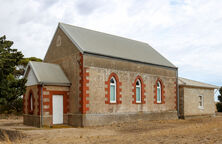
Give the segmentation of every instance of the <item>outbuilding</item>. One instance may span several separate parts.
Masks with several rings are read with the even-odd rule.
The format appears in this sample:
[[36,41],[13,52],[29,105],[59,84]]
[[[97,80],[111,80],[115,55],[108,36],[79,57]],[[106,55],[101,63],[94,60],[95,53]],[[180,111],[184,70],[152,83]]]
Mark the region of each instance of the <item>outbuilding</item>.
[[179,109],[180,117],[183,118],[187,118],[199,116],[214,116],[216,111],[216,107],[214,97],[214,90],[219,88],[217,86],[200,82],[184,78],[179,77]]
[[59,65],[55,64],[46,63],[38,62],[29,62],[25,73],[25,77],[27,78],[26,88],[26,92],[23,97],[23,112],[24,124],[29,125],[35,126],[39,127],[42,123],[42,125],[65,124],[69,123],[68,122],[68,118],[69,100],[68,102],[70,82]]

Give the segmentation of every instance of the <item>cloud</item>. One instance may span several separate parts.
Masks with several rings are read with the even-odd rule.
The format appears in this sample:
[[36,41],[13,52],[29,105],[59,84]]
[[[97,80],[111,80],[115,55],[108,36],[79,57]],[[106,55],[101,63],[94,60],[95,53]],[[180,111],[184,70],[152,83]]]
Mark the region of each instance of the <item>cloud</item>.
[[105,4],[105,1],[103,0],[80,0],[82,1],[77,1],[76,6],[77,10],[80,15],[88,15],[93,13],[93,11],[97,9],[101,6]]
[[63,22],[92,29],[126,37],[146,42],[152,46],[178,67],[180,76],[202,81],[208,82],[213,84],[222,85],[222,66],[220,63],[222,60],[222,44],[221,40],[222,34],[222,13],[221,9],[222,1],[220,0],[158,0],[127,0],[129,1],[121,0],[69,0],[35,0],[29,1],[21,0],[19,1],[14,0],[10,1],[1,1],[0,10],[2,14],[0,17],[0,35],[6,34],[9,39],[14,41],[14,47],[22,51],[26,57],[33,56],[43,58],[57,26],[58,22]]

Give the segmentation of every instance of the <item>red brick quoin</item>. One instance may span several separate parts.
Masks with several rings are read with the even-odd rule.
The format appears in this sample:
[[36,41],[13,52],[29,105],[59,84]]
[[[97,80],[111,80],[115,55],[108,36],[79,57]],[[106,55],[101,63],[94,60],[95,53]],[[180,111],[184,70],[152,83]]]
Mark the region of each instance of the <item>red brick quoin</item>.
[[49,111],[50,115],[52,115],[52,111],[53,111],[52,107],[53,107],[52,101],[53,95],[63,95],[63,114],[67,114],[68,108],[69,103],[67,103],[68,96],[67,95],[67,91],[49,91],[49,95],[43,95],[43,98],[48,97],[49,97],[50,101],[48,102],[43,102],[43,105],[49,105],[49,109],[44,109],[43,107],[43,112],[45,112]]
[[109,76],[107,81],[105,81],[106,88],[105,89],[106,94],[105,95],[105,104],[112,104],[114,103],[110,103],[110,81],[112,77],[114,77],[116,81],[116,103],[113,104],[120,104],[122,103],[121,99],[122,95],[119,93],[123,90],[120,88],[122,85],[122,83],[120,82],[118,77],[117,74],[113,73],[112,72]]
[[[159,78],[156,80],[156,82],[154,86],[154,104],[165,104],[165,93],[164,88],[165,90],[165,85],[164,85],[162,80]],[[160,82],[161,86],[161,103],[157,103],[157,83]]]
[[[133,97],[132,95],[133,99],[132,104],[145,104],[145,96],[146,98],[145,93],[145,86],[146,86],[143,81],[141,76],[137,76],[134,82],[135,83],[132,83],[133,88],[132,93],[133,91]],[[139,102],[136,102],[136,83],[138,79],[140,80],[141,84],[141,102],[137,103]]]
[[38,113],[36,114],[40,115],[41,109],[40,110],[41,106],[41,87],[42,86],[38,85],[38,101],[37,99],[38,103],[37,107],[38,109]]
[[174,90],[175,94],[175,109],[177,109],[177,82],[176,81],[174,82],[175,86],[174,85],[175,92]]
[[[48,90],[45,88],[43,88],[43,93],[46,92],[48,92],[48,94],[43,94],[43,99],[46,98],[50,99],[47,102],[43,100],[43,112],[49,112],[50,115],[52,115],[53,108],[53,104],[52,101],[53,95],[62,95],[63,97],[63,114],[67,114],[69,111],[69,92],[65,91],[58,91]],[[37,108],[38,106],[38,115],[40,115],[41,111],[41,87],[39,84],[38,89],[38,103]],[[48,106],[48,108],[44,108],[44,106]]]
[[81,105],[79,109],[82,114],[86,114],[86,113],[89,109],[89,107],[87,107],[87,104],[89,104],[89,100],[87,99],[89,96],[89,92],[88,94],[89,88],[87,84],[88,82],[89,84],[88,76],[89,78],[89,72],[87,72],[87,67],[86,69],[83,65],[83,56],[80,52],[80,64],[79,69],[80,67],[80,74],[79,72],[80,78],[81,78],[79,82],[80,84],[79,90],[80,90],[79,96],[80,98],[79,104]]
[[26,114],[26,110],[25,97],[27,95],[23,94],[23,114]]

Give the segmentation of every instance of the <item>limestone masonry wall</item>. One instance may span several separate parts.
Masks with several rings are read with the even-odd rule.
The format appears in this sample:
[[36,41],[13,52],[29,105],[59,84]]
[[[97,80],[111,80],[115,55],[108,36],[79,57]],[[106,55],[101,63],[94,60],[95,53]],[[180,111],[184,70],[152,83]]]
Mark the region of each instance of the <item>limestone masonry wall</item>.
[[[69,104],[69,87],[55,86],[44,86],[43,89],[43,123],[44,127],[45,125],[49,126],[52,125],[52,96],[55,95],[63,95],[63,99],[64,119],[63,118],[64,124],[68,124],[68,120]],[[41,97],[41,86],[39,85],[35,85],[33,86],[28,86],[26,90],[26,94],[24,96],[24,124],[29,125],[35,126],[39,127],[40,125],[41,105],[40,101]],[[31,92],[34,97],[33,101],[34,103],[34,105],[33,112],[30,112],[28,106],[30,104],[28,99]]]
[[[184,114],[185,118],[186,116],[201,115],[214,115],[216,109],[214,99],[214,89],[199,88],[185,87],[184,88],[184,95],[183,93],[184,99],[183,98],[184,104]],[[199,108],[199,97],[200,95],[203,96],[203,108]]]
[[79,97],[81,84],[80,83],[81,78],[80,75],[81,71],[80,67],[81,63],[81,56],[79,50],[74,46],[70,40],[64,33],[60,28],[58,28],[53,39],[51,44],[45,57],[44,62],[55,63],[60,65],[68,78],[72,84],[70,87],[70,99],[69,99],[71,104],[70,107],[70,113],[75,114],[81,114],[80,110],[79,110],[81,106],[79,102],[81,100]]
[[[124,113],[147,112],[152,112],[175,111],[176,109],[176,70],[147,65],[112,59],[92,56],[90,55],[84,55],[84,67],[86,67],[89,74],[88,79],[89,91],[88,89],[89,97],[89,101],[87,114],[107,114]],[[121,83],[120,87],[121,89],[121,103],[117,104],[106,104],[106,97],[107,92],[106,90],[107,86],[105,83],[108,79],[111,73],[115,73]],[[138,76],[140,76],[145,86],[144,89],[145,93],[144,104],[134,104],[133,101],[134,89],[133,85],[135,80]],[[164,88],[165,103],[161,104],[155,104],[155,98],[154,100],[155,92],[155,85],[158,78],[163,82]]]
[[[83,55],[64,33],[60,28],[58,28],[45,57],[44,62],[55,63],[60,65],[71,83],[69,97],[68,125],[69,124],[74,126],[97,125],[101,122],[98,121],[99,116],[95,114],[100,114],[104,115],[109,114],[112,116],[112,114],[145,113],[173,112],[173,115],[176,116],[176,69],[160,67],[158,66],[147,65],[120,60],[89,55],[84,53]],[[108,79],[111,73],[115,73],[118,77],[119,81],[118,92],[118,104],[109,104],[107,99],[108,87]],[[143,104],[138,104],[134,102],[135,100],[134,96],[135,90],[133,86],[137,77],[141,78],[143,82],[142,95],[142,100]],[[156,82],[159,78],[163,83],[163,90],[164,102],[161,104],[155,104],[155,100],[156,90],[155,92]],[[173,117],[169,113],[168,117]],[[102,123],[106,124],[105,119]]]

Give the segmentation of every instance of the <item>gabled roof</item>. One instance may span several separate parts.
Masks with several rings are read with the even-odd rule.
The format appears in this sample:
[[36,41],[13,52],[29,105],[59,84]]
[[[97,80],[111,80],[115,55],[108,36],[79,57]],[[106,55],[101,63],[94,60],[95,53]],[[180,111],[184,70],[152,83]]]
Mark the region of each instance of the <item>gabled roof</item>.
[[55,64],[39,62],[36,62],[30,61],[27,66],[26,71],[24,75],[26,78],[31,68],[37,80],[38,85],[39,84],[52,85],[60,85],[69,86],[70,84],[70,82],[63,71],[59,65]]
[[218,89],[219,87],[214,85],[208,84],[201,82],[196,81],[184,78],[179,77],[178,82],[180,86],[187,86],[198,87],[207,88]]
[[167,67],[176,68],[173,64],[164,57],[149,45],[146,43],[121,37],[108,34],[91,30],[79,27],[66,24],[60,22],[58,27],[69,37],[69,38],[78,49],[83,53],[94,54],[111,57],[134,61],[163,66]]

